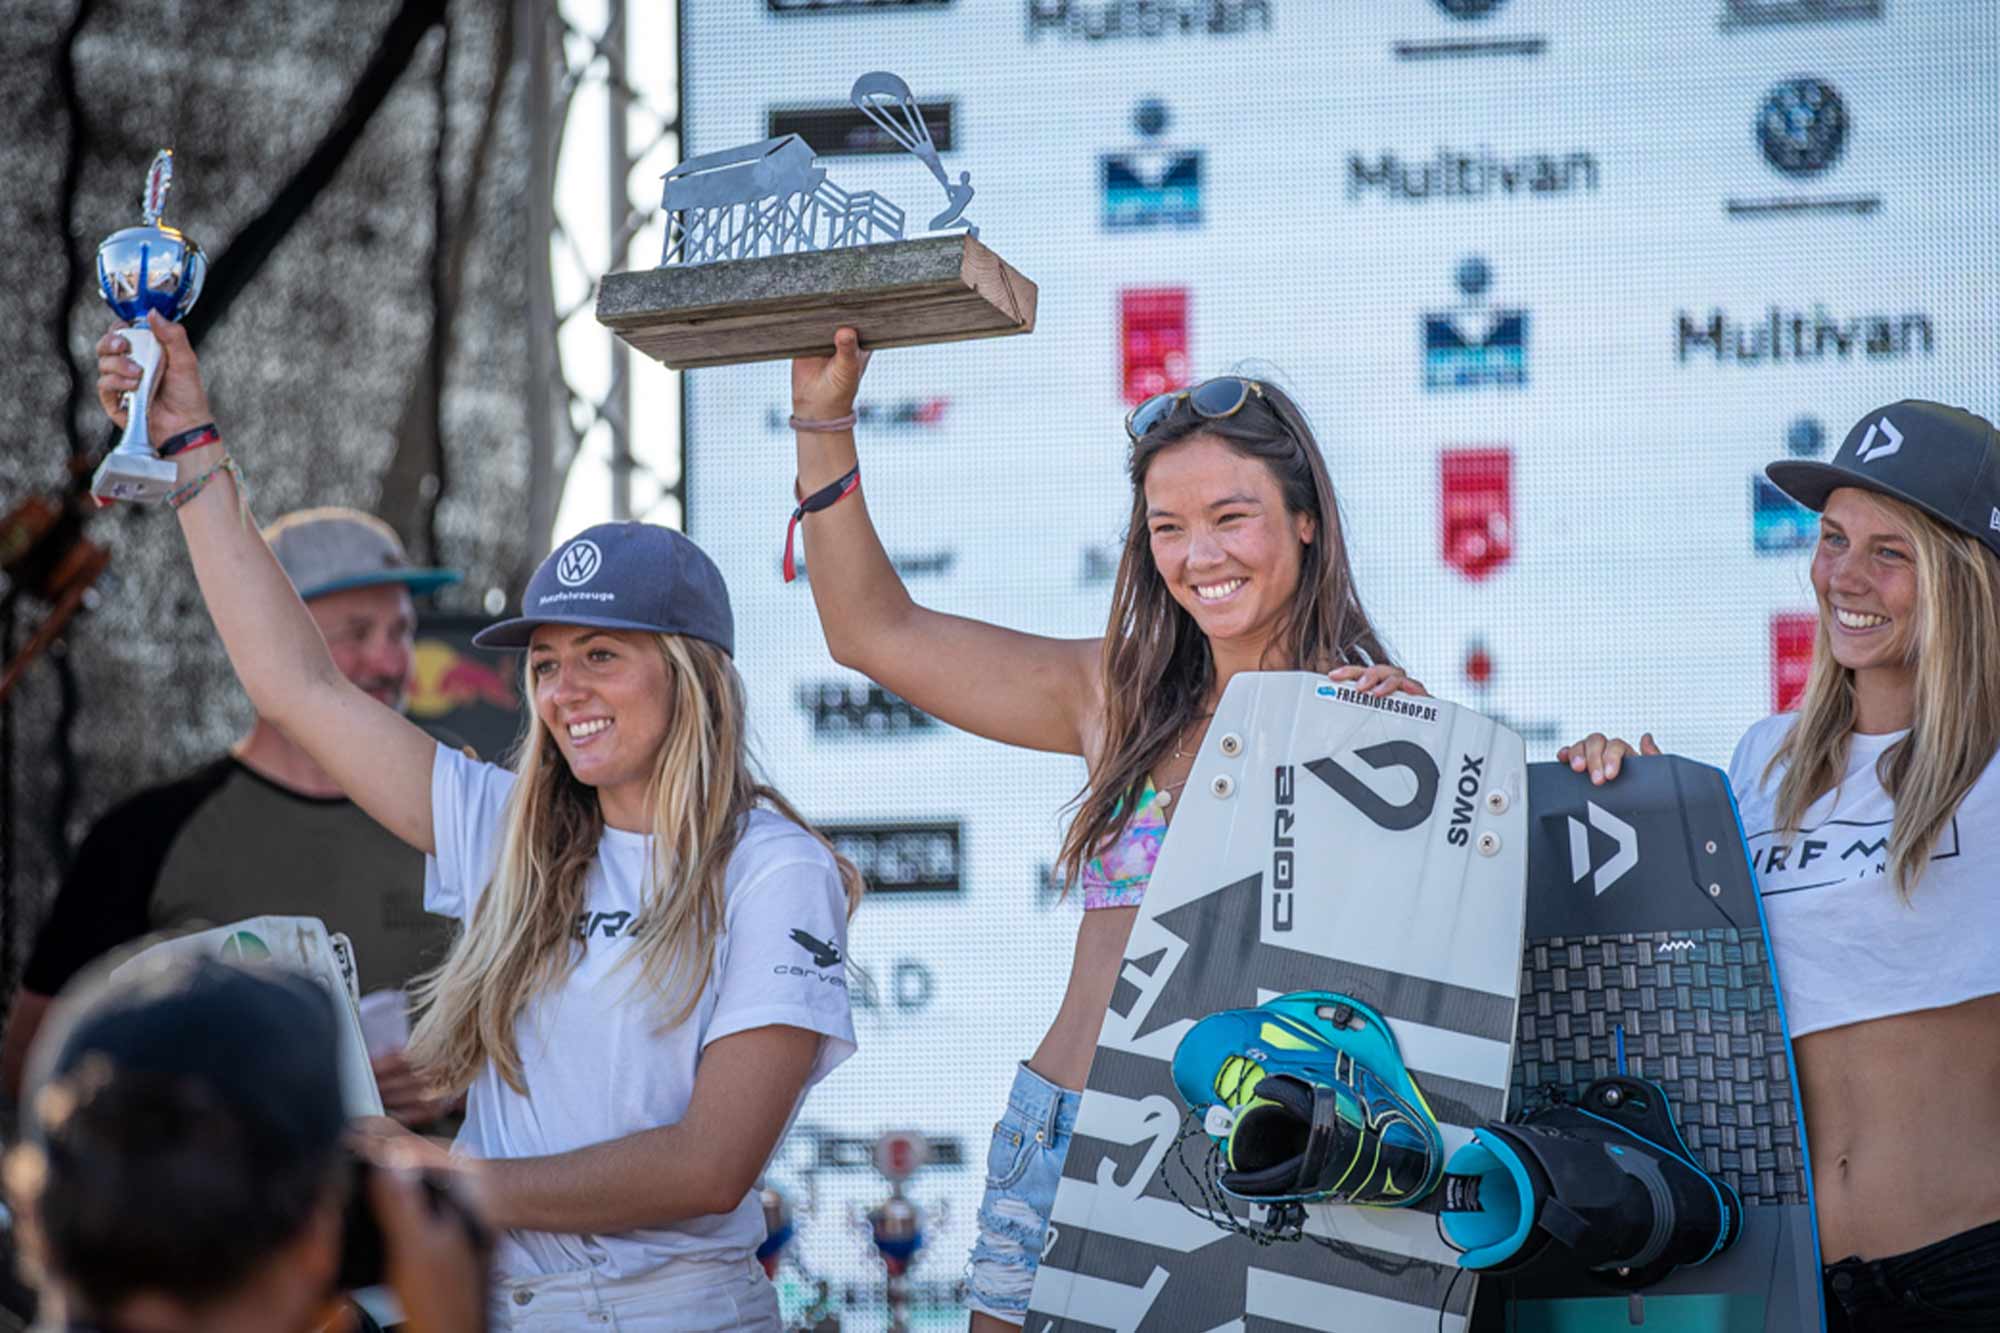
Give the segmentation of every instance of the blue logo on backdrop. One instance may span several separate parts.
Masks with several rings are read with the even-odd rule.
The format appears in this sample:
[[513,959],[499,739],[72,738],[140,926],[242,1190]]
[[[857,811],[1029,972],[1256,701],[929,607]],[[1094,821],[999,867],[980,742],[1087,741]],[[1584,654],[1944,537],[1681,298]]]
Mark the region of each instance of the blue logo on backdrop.
[[1884,11],[1884,0],[1725,0],[1720,25],[1725,31],[1782,25],[1882,19]]
[[1273,0],[1027,0],[1027,36],[1031,42],[1046,35],[1064,39],[1094,41],[1134,38],[1157,39],[1173,36],[1229,36],[1252,32],[1270,32],[1273,22]]
[[[1754,139],[1767,166],[1785,180],[1803,185],[1818,181],[1841,162],[1850,141],[1854,122],[1845,100],[1830,82],[1812,75],[1796,75],[1771,86],[1758,108],[1752,126]],[[1725,211],[1731,218],[1839,214],[1868,215],[1879,211],[1883,203],[1879,195],[1833,196],[1814,194],[1755,199],[1732,198],[1725,201]]]
[[1147,143],[1126,150],[1106,153],[1101,157],[1102,219],[1105,229],[1116,231],[1198,227],[1202,221],[1202,153],[1195,149],[1168,146],[1160,142],[1170,118],[1165,104],[1155,98],[1139,102],[1132,117],[1138,133]]
[[[1792,499],[1772,483],[1760,472],[1752,475],[1751,493],[1753,548],[1757,555],[1778,555],[1810,549],[1817,541],[1818,515]],[[1825,430],[1816,418],[1805,416],[1793,422],[1786,432],[1786,451],[1794,457],[1810,458],[1821,456],[1825,445]]]
[[1744,319],[1712,307],[1705,321],[1687,309],[1676,311],[1674,338],[1678,364],[1712,357],[1716,364],[1753,366],[1832,361],[1838,362],[1903,360],[1934,355],[1935,337],[1932,319],[1923,312],[1890,313],[1880,312],[1843,317],[1816,303],[1810,312],[1772,305],[1759,317]]
[[1404,157],[1385,149],[1372,163],[1360,153],[1348,154],[1346,197],[1351,203],[1373,193],[1393,202],[1420,203],[1434,199],[1475,201],[1517,197],[1545,198],[1598,192],[1600,171],[1595,154],[1583,149],[1554,153],[1499,154],[1485,147],[1473,152],[1441,147],[1432,157]]
[[777,14],[855,12],[902,8],[943,8],[955,0],[766,0],[768,9]]
[[1760,110],[1756,128],[1757,140],[1766,159],[1780,172],[1792,177],[1812,177],[1824,171],[1838,159],[1846,146],[1850,120],[1844,103],[1832,85],[1816,77],[1802,76],[1783,81],[1770,90]]
[[1491,267],[1483,259],[1472,255],[1461,262],[1454,279],[1465,300],[1457,310],[1425,313],[1422,318],[1424,388],[1432,392],[1490,388],[1523,388],[1527,382],[1526,352],[1528,316],[1525,310],[1495,308],[1484,305],[1484,296],[1492,281]]
[[[1468,36],[1462,28],[1450,38],[1396,41],[1391,49],[1397,59],[1422,61],[1497,56],[1537,56],[1545,54],[1549,40],[1543,35],[1494,35]],[[1451,20],[1483,24],[1505,6],[1507,0],[1434,0],[1437,9]]]

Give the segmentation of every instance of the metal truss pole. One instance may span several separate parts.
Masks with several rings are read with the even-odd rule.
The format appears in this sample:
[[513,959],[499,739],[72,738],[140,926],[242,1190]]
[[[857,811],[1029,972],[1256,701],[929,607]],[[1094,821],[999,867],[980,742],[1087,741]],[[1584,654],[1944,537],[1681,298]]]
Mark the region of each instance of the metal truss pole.
[[[607,69],[608,136],[607,141],[607,216],[609,241],[608,268],[612,272],[624,267],[629,239],[628,224],[632,210],[627,181],[633,166],[628,146],[629,88],[627,77],[627,38],[624,0],[608,0],[606,27],[602,47]],[[629,346],[607,330],[604,335],[610,349],[609,383],[603,407],[603,418],[608,431],[612,518],[622,521],[633,518],[633,462],[630,431]]]
[[555,467],[555,398],[550,380],[558,371],[550,239],[556,229],[554,204],[556,137],[550,42],[553,14],[544,0],[515,0],[518,29],[524,39],[527,79],[527,104],[530,165],[526,197],[528,217],[527,238],[528,375],[527,390],[529,552],[534,560],[552,544],[556,504],[562,481]]

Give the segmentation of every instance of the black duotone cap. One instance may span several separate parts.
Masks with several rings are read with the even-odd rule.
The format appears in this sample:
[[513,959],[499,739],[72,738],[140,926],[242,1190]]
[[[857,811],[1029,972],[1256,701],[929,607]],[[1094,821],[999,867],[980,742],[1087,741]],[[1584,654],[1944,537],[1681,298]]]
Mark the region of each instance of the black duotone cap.
[[253,969],[210,958],[183,959],[115,980],[88,1001],[63,1038],[50,1078],[72,1075],[98,1061],[111,1081],[123,1075],[173,1076],[199,1082],[240,1119],[253,1151],[271,1161],[294,1161],[332,1150],[339,1142],[345,1123],[339,1068],[337,1019],[329,996],[311,979],[272,968]]
[[678,531],[640,521],[597,524],[558,547],[537,568],[522,599],[522,615],[487,627],[474,636],[475,645],[505,649],[525,648],[540,624],[562,624],[685,635],[709,641],[733,656],[733,618],[723,576],[712,560],[691,540]]
[[1790,459],[1770,463],[1765,470],[1772,482],[1809,509],[1822,510],[1831,492],[1844,486],[1865,489],[1909,502],[1954,530],[1970,535],[2000,557],[2000,433],[1991,422],[1967,410],[1924,400],[1906,399],[1875,410],[1855,424],[1830,462]]

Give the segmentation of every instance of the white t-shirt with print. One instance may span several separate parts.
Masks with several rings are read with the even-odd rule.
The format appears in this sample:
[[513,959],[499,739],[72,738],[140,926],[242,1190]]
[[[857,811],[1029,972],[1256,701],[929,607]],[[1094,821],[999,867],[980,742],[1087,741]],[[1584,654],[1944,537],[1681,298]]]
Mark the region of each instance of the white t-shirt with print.
[[1908,732],[1850,736],[1846,772],[1839,785],[1807,809],[1796,838],[1780,839],[1773,810],[1785,768],[1781,765],[1764,781],[1765,766],[1791,728],[1796,714],[1781,714],[1752,725],[1738,745],[1728,769],[1761,893],[1791,1036],[1919,1010],[1949,1006],[2000,991],[2000,872],[1994,865],[2000,846],[2000,760],[1990,764],[1946,825],[1908,901],[1903,900],[1887,870],[1893,803],[1876,778],[1876,761]]
[[[530,1095],[516,1094],[489,1062],[472,1084],[457,1151],[488,1159],[555,1154],[679,1122],[687,1111],[702,1049],[720,1037],[772,1024],[819,1032],[823,1037],[808,1088],[855,1051],[845,969],[846,901],[832,858],[824,845],[782,815],[760,809],[753,812],[727,867],[725,931],[716,944],[714,970],[692,1017],[672,1029],[658,1031],[661,1012],[635,991],[639,959],[625,963],[653,860],[649,836],[607,829],[586,875],[582,958],[562,986],[531,1001],[517,1022],[516,1037]],[[496,1272],[514,1278],[592,1269],[608,1278],[628,1278],[655,1271],[676,1258],[727,1259],[750,1256],[767,1234],[754,1190],[730,1212],[687,1219],[670,1227],[608,1235],[508,1232],[497,1245]],[[433,767],[432,796],[436,853],[427,862],[425,905],[430,912],[467,919],[492,876],[512,773],[440,745]]]

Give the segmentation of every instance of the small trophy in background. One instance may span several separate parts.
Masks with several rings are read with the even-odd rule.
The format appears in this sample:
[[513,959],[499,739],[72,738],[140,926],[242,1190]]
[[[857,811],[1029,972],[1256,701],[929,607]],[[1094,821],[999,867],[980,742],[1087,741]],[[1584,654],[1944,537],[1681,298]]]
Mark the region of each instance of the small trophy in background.
[[119,443],[105,458],[92,479],[91,494],[102,503],[118,500],[149,502],[165,499],[176,483],[177,465],[154,454],[148,431],[147,409],[157,386],[160,346],[144,320],[153,310],[177,322],[192,309],[202,289],[207,259],[196,243],[161,220],[172,181],[172,150],[160,151],[147,174],[141,224],[118,231],[101,243],[96,254],[101,294],[114,312],[131,325],[123,335],[129,345],[129,357],[140,365],[143,377],[137,391],[127,395],[127,423]]
[[886,1131],[877,1140],[873,1155],[875,1168],[891,1185],[891,1196],[866,1213],[869,1235],[884,1265],[887,1279],[886,1290],[890,1333],[908,1333],[911,1298],[908,1273],[924,1244],[924,1211],[906,1197],[903,1184],[930,1159],[929,1141],[920,1131]]

